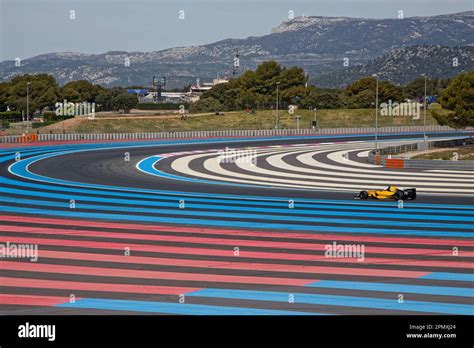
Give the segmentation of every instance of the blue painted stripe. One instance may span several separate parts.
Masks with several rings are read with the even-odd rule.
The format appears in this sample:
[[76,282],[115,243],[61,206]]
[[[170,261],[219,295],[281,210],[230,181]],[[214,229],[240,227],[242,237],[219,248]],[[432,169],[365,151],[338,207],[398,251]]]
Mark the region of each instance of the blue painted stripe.
[[[56,184],[83,187],[99,188],[107,191],[91,190],[74,190],[69,187],[62,188],[57,186],[31,184],[7,179],[0,177],[0,181],[6,184],[27,187],[31,187],[43,189],[56,190],[71,192],[82,192],[107,195],[116,195],[120,196],[127,195],[127,193],[114,194],[109,190],[119,190],[137,192],[144,192],[163,195],[193,197],[219,197],[225,199],[238,199],[248,201],[258,201],[263,202],[283,200],[287,203],[289,198],[275,197],[268,198],[256,196],[229,196],[213,194],[196,193],[173,191],[147,190],[145,189],[135,189],[124,187],[119,187],[77,183],[34,175],[34,179],[30,173],[26,172],[26,175],[20,175],[30,179],[49,182]],[[298,199],[298,204],[305,204],[299,202],[317,202],[326,204],[336,204],[345,206],[366,207],[378,206],[387,207],[395,207],[394,202],[376,202],[370,203],[354,201],[356,202],[341,200],[328,200],[320,199],[316,200],[306,199]],[[408,210],[412,207],[423,207],[427,206],[435,208],[450,209],[463,209],[459,211],[465,213],[470,213],[474,208],[469,206],[463,205],[426,204],[425,204],[406,204],[404,209]],[[151,198],[154,196],[146,196],[140,195],[137,197],[144,197]],[[393,212],[393,208],[390,210]]]
[[445,280],[464,281],[468,281],[473,282],[474,280],[474,274],[459,273],[437,272],[433,272],[433,273],[426,275],[420,277],[420,278],[427,279]]
[[[77,188],[38,184],[8,179],[0,177],[0,183],[11,186],[28,188],[28,191],[17,190],[18,194],[26,192],[28,196],[32,196],[33,189],[46,190],[56,192],[81,193],[95,195],[126,197],[130,197],[144,199],[149,202],[156,201],[169,201],[176,202],[177,199],[186,198],[187,201],[194,202],[200,202],[226,204],[249,206],[261,206],[288,207],[288,198],[267,198],[263,197],[259,200],[246,196],[233,196],[237,198],[216,199],[217,195],[210,194],[206,196],[199,194],[169,191],[158,191],[157,194],[144,194],[124,192],[117,192],[106,190],[77,189]],[[368,210],[373,211],[382,211],[390,214],[398,211],[396,202],[388,205],[384,202],[368,203],[356,201],[332,200],[317,199],[319,200],[297,199],[295,202],[295,208],[308,208],[315,209],[320,208],[336,210],[364,211]],[[418,212],[423,213],[439,213],[439,209],[414,208],[417,204],[412,204],[404,207],[404,213]],[[449,210],[449,214],[464,215],[470,216],[474,215],[474,210],[457,209]],[[53,194],[49,192],[38,192],[37,194],[46,197]],[[0,192],[8,192],[6,187],[0,187]],[[137,190],[127,189],[134,192],[141,192],[141,190]],[[378,207],[378,203],[385,204]],[[459,205],[458,208],[467,206]],[[79,184],[77,186],[89,186]],[[430,218],[433,215],[426,215]]]
[[439,286],[411,285],[404,284],[382,283],[343,281],[322,280],[317,282],[306,285],[310,287],[342,289],[376,291],[383,292],[406,293],[427,294],[434,295],[453,296],[474,297],[474,288],[443,287]]
[[[264,207],[240,206],[216,204],[217,205],[189,203],[188,201],[185,208],[211,210],[254,212],[258,212],[275,213],[291,215],[315,216],[319,215],[333,217],[358,217],[379,218],[388,223],[390,219],[399,221],[402,220],[418,220],[441,221],[468,222],[474,222],[474,217],[434,215],[418,214],[414,214],[409,210],[400,209],[394,210],[400,213],[383,214],[371,212],[359,212],[335,211],[311,209],[312,210],[304,210],[296,208],[290,209],[287,207],[283,209]],[[177,200],[175,199],[171,202],[144,200],[136,200],[96,197],[66,194],[58,194],[46,192],[38,192],[5,188],[1,188],[0,191],[8,194],[66,200],[72,199],[83,202],[96,202],[137,206],[138,205],[156,207],[166,207],[177,208]],[[413,227],[413,224],[408,225]]]
[[[29,152],[17,152],[9,154],[5,156],[0,157],[0,163],[9,162],[7,161],[15,160],[17,153],[19,153],[20,157],[19,155],[20,160],[23,160],[29,158],[34,155],[50,155],[55,156],[57,153],[57,151],[27,151]],[[67,151],[71,149],[69,149],[65,148],[62,150]]]
[[[382,221],[374,220],[364,220],[333,218],[320,218],[301,216],[271,215],[262,213],[266,210],[262,208],[260,214],[228,212],[204,211],[194,211],[187,209],[161,209],[149,208],[127,207],[113,205],[85,204],[77,200],[75,204],[76,209],[84,209],[96,211],[127,212],[164,215],[174,215],[211,218],[227,218],[245,220],[257,219],[270,221],[306,223],[327,223],[345,225],[358,225],[393,226],[394,222],[386,219]],[[0,202],[19,204],[35,205],[43,207],[49,207],[66,208],[70,209],[69,204],[69,200],[61,202],[57,202],[42,200],[24,199],[13,197],[0,197]],[[448,223],[410,222],[397,221],[396,225],[402,227],[420,227],[429,228],[454,229],[463,229],[474,230],[474,224],[452,224]],[[365,231],[365,228],[343,227],[344,232]],[[212,220],[201,220],[203,224]],[[472,237],[474,237],[474,233],[467,232]],[[330,230],[331,226],[327,226],[326,230]]]
[[[255,222],[195,219],[170,217],[142,216],[138,215],[116,214],[82,212],[71,209],[67,211],[59,210],[16,207],[0,205],[0,211],[22,214],[37,214],[75,218],[97,219],[135,221],[176,224],[185,224],[222,227],[231,228],[239,227],[252,229],[256,228]],[[379,229],[324,226],[320,226],[297,224],[264,223],[259,222],[257,227],[265,229],[276,229],[319,232],[330,232],[376,234],[376,235],[385,234],[416,236],[433,236],[456,237],[462,237],[473,238],[474,234],[470,232],[445,231],[407,230],[386,229],[382,231]]]
[[109,310],[132,311],[154,313],[187,315],[325,315],[320,313],[264,309],[252,308],[236,307],[220,306],[197,304],[157,302],[124,300],[88,298],[78,300],[74,303],[67,302],[55,306],[58,307],[96,309],[105,310]]
[[[397,296],[392,299],[372,298],[348,296],[298,293],[293,293],[295,304],[299,303],[319,305],[342,306],[364,308],[370,308],[387,310],[410,311],[417,312],[468,315],[474,315],[474,305],[431,302],[419,301],[413,301],[405,299],[403,303],[399,303]],[[289,293],[265,291],[239,290],[217,289],[202,289],[186,294],[188,296],[219,298],[249,300],[283,302],[289,303]]]

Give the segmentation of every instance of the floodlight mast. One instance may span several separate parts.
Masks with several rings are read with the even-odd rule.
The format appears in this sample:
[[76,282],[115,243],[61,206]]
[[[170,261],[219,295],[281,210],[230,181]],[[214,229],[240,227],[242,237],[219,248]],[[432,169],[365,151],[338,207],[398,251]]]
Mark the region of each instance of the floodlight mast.
[[156,99],[155,99],[158,103],[161,99],[161,97],[162,87],[166,86],[166,77],[161,77],[153,76],[153,80],[152,84],[157,88],[157,92]]

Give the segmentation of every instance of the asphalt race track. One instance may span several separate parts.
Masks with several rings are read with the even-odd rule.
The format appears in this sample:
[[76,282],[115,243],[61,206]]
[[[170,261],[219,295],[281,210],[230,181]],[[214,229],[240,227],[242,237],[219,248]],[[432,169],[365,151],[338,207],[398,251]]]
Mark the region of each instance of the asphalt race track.
[[[38,261],[11,257],[0,260],[0,314],[275,314],[290,315],[313,314],[474,314],[473,296],[474,212],[472,201],[474,186],[472,171],[395,169],[383,168],[367,163],[367,153],[374,145],[372,136],[353,136],[341,135],[246,139],[200,139],[0,147],[0,243],[38,245]],[[352,198],[361,189],[384,188],[389,185],[418,188],[417,201],[360,201]],[[420,134],[380,136],[381,146],[414,142]],[[350,246],[362,253],[350,255],[326,254],[328,247]],[[429,135],[441,139],[465,136],[469,133]]]

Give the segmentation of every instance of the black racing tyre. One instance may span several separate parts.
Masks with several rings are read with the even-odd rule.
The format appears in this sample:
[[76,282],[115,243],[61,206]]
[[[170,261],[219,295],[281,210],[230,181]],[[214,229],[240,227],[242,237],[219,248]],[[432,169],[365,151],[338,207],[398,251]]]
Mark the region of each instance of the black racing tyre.
[[405,197],[405,193],[403,191],[399,190],[394,194],[394,199],[397,200],[403,200]]
[[368,192],[366,191],[361,191],[359,194],[359,198],[362,199],[367,199],[368,197]]

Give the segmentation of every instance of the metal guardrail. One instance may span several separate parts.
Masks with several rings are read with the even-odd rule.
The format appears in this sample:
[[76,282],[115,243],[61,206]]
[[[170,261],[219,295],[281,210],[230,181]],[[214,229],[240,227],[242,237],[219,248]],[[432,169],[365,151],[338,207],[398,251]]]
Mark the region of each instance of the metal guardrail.
[[404,160],[404,168],[429,169],[436,169],[457,170],[470,171],[474,171],[474,161],[466,160],[415,160]]
[[390,168],[405,168],[428,169],[438,169],[459,170],[474,171],[474,161],[462,160],[416,160],[405,158],[398,156],[393,157],[393,155],[401,154],[406,152],[431,149],[436,148],[456,147],[460,146],[473,145],[474,141],[473,137],[467,138],[443,140],[437,141],[421,142],[396,146],[392,146],[380,149],[377,156],[374,150],[369,152],[368,159],[369,163],[378,164]]
[[[0,143],[13,143],[59,141],[106,140],[141,140],[164,139],[187,138],[214,138],[237,137],[288,136],[323,135],[340,134],[374,134],[375,128],[370,128],[333,128],[311,129],[300,129],[242,130],[210,131],[163,132],[147,133],[105,133],[97,134],[93,133],[79,134],[40,134],[36,133],[10,136],[0,136]],[[420,126],[400,126],[398,127],[379,127],[379,133],[396,133],[423,132],[424,128]],[[456,130],[446,126],[430,126],[426,127],[426,132],[437,132],[456,131]],[[473,126],[465,130],[474,130]]]
[[454,147],[461,146],[465,146],[469,144],[474,144],[474,139],[470,138],[465,138],[461,139],[457,139],[441,140],[425,142],[420,142],[387,147],[380,149],[379,150],[380,155],[396,155],[408,152],[425,150],[435,148]]

